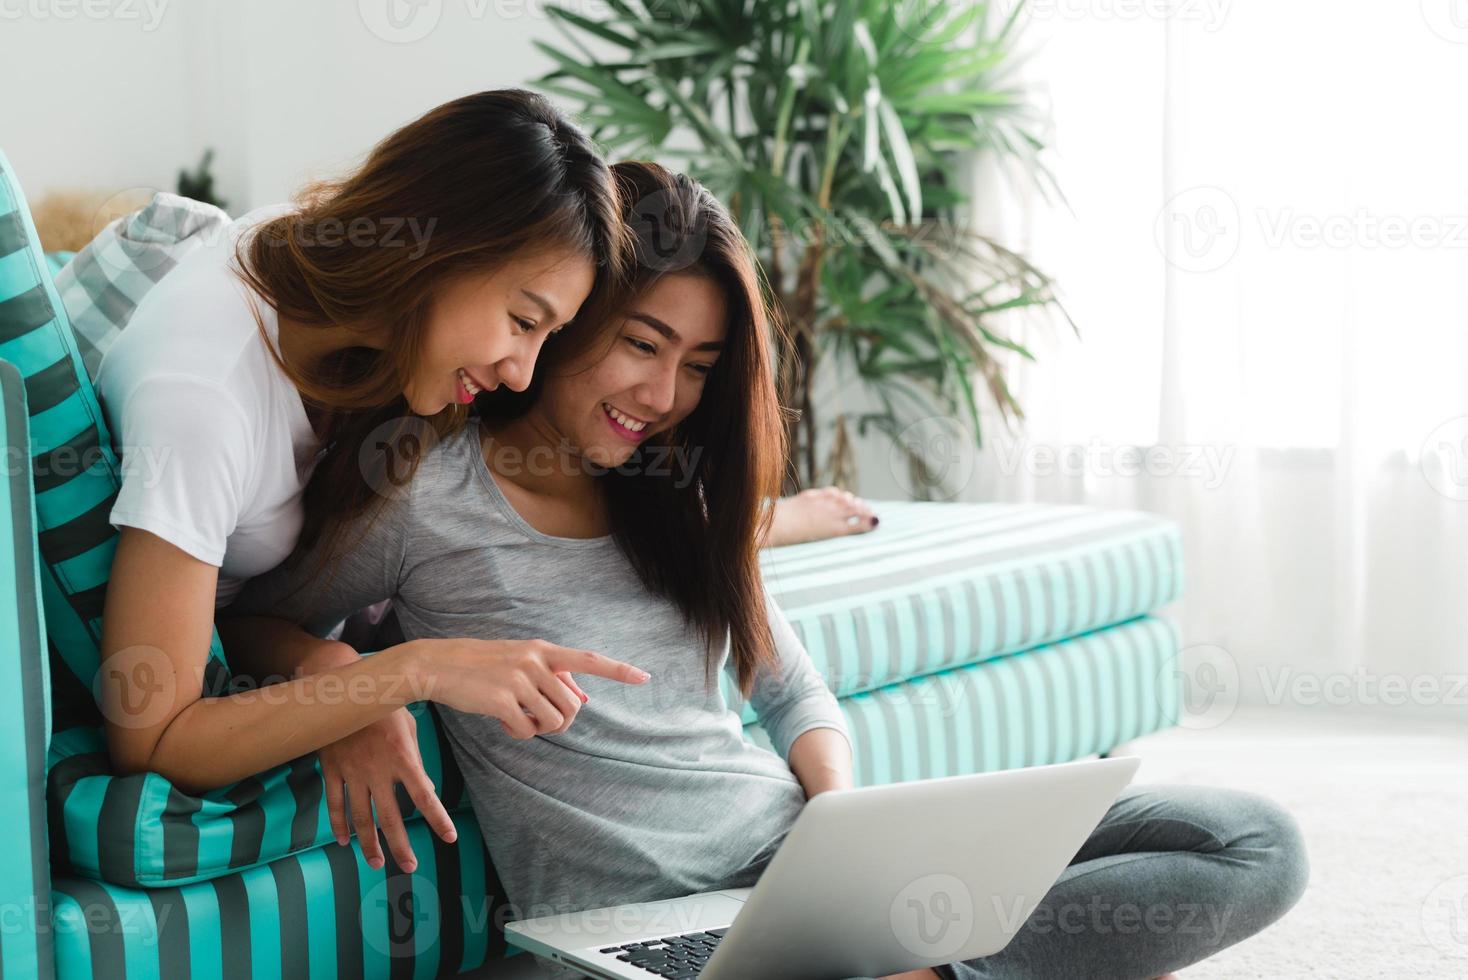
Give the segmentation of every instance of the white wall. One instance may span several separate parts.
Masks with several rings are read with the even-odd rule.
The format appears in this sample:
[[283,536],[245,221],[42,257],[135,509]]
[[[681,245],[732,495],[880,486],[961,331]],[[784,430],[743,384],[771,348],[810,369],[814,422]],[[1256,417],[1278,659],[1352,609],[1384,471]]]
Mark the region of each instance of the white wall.
[[119,189],[171,179],[173,167],[198,155],[199,117],[192,101],[184,54],[191,29],[190,16],[173,10],[153,22],[141,8],[134,11],[138,19],[85,17],[78,11],[31,4],[31,0],[0,1],[0,146],[16,168],[27,195],[33,199],[48,189],[70,187]]
[[[214,147],[217,190],[234,214],[287,198],[306,181],[348,167],[388,132],[441,102],[476,90],[528,84],[552,65],[532,44],[561,38],[544,13],[541,0],[30,0],[0,0],[0,141],[32,202],[51,190],[78,188],[114,192],[137,187],[173,189],[179,167],[193,167],[206,147]],[[858,445],[859,490],[874,497],[905,497],[910,489],[884,438],[876,435]],[[822,373],[822,426],[841,408],[857,409],[849,380]],[[976,454],[966,449],[951,494],[968,500],[986,496],[993,488],[972,475]],[[997,213],[1024,206],[1012,185],[989,183],[981,195],[981,208]],[[580,0],[575,9],[594,18],[602,13],[605,0]]]
[[393,129],[447,99],[482,89],[527,85],[550,66],[531,41],[559,38],[538,3],[512,0],[193,0],[0,0],[0,143],[32,200],[55,188],[116,189],[144,186],[172,189],[180,166],[192,167],[207,145],[215,147],[218,189],[233,213],[287,198],[304,180],[347,166]]

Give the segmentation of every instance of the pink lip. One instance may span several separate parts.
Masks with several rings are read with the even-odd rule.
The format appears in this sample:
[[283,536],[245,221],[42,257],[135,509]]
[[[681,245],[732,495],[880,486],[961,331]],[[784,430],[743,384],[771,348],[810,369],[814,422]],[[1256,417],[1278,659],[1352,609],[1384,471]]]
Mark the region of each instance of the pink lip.
[[496,389],[500,386],[498,380],[493,384],[486,383],[480,376],[475,375],[467,369],[463,369],[470,379],[484,391],[488,392]]
[[[459,372],[455,371],[456,399],[459,404],[469,404],[473,402],[475,396],[466,388],[458,377]],[[494,385],[485,384],[479,377],[472,374],[466,369],[462,369],[472,382],[486,392],[496,390],[499,385],[497,381]]]
[[643,440],[650,430],[645,428],[640,432],[635,432],[627,428],[618,422],[599,405],[599,411],[607,423],[617,435],[630,442],[637,443]]

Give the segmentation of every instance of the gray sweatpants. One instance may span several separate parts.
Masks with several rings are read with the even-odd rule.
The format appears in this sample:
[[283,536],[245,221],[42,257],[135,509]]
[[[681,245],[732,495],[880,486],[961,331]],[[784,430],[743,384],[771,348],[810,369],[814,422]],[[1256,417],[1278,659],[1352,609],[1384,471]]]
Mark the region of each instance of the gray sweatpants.
[[998,954],[937,967],[944,980],[1147,980],[1197,963],[1259,932],[1285,914],[1300,898],[1310,877],[1305,847],[1295,820],[1278,803],[1257,794],[1224,788],[1184,785],[1150,785],[1125,789],[1014,938]]
[[1131,786],[1122,793],[1016,936],[997,954],[937,968],[945,980],[1067,980],[1135,980],[1156,977],[1200,961],[1264,929],[1285,914],[1300,898],[1310,877],[1305,847],[1295,820],[1275,802],[1257,794],[1224,788],[1184,785]]

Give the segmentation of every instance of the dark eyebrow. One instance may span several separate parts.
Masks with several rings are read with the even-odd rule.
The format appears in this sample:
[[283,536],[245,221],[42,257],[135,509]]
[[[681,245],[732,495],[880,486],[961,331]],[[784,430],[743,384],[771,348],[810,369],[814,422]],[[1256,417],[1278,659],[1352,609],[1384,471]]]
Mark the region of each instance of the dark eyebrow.
[[557,312],[546,299],[539,295],[526,289],[522,288],[521,292],[533,302],[538,305],[549,320],[554,321],[559,319]]
[[[681,336],[669,325],[657,318],[643,312],[633,312],[628,315],[629,319],[640,321],[650,327],[675,344],[681,342]],[[717,341],[710,341],[699,345],[693,349],[697,351],[717,351],[722,349],[724,343]]]

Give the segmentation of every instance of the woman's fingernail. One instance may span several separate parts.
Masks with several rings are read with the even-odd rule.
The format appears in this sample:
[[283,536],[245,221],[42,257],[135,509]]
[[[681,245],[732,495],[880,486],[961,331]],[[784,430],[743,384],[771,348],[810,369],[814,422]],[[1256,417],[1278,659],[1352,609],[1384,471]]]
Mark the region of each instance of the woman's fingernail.
[[580,699],[584,705],[590,698],[584,693],[580,693]]
[[637,669],[634,675],[639,682],[649,680],[651,675],[647,672],[639,669]]
[[339,837],[335,841],[341,846],[346,846],[347,842],[347,838]]
[[875,528],[879,525],[879,518],[873,515],[872,522],[872,527]]
[[369,866],[375,870],[380,869],[383,865],[382,859],[374,857],[369,859]]
[[451,831],[445,835],[446,842],[451,843],[455,842],[457,839],[457,833],[452,831]]

